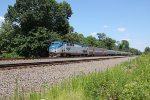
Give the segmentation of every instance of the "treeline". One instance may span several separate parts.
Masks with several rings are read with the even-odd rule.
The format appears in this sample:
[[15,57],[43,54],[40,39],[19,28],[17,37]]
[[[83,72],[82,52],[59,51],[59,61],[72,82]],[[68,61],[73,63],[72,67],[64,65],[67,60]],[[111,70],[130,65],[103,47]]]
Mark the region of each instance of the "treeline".
[[127,40],[117,41],[109,37],[104,33],[97,33],[97,37],[93,37],[92,35],[90,36],[84,37],[84,35],[82,34],[80,34],[76,32],[71,32],[73,33],[66,34],[62,37],[64,38],[57,38],[57,40],[66,42],[77,43],[83,44],[87,46],[95,47],[104,48],[112,50],[124,51],[133,53],[135,55],[140,55],[141,53],[142,52],[134,48],[132,48],[129,46],[129,42]]
[[103,33],[97,33],[97,38],[96,38],[92,36],[84,37],[83,34],[80,34],[74,31],[73,27],[69,25],[69,19],[73,13],[71,8],[69,4],[66,1],[59,3],[54,0],[16,0],[16,2],[13,6],[9,6],[8,9],[7,13],[5,15],[5,21],[2,25],[0,29],[0,54],[3,55],[8,54],[18,57],[16,56],[29,57],[45,57],[49,56],[48,49],[49,45],[52,41],[57,40],[74,43],[80,43],[88,46],[104,48],[116,50],[127,51],[131,52],[134,54],[140,54],[142,53],[138,50],[134,48],[130,48],[129,46],[129,42],[127,40],[123,40],[119,42],[107,36]]
[[146,47],[144,51],[145,55],[146,54],[150,53],[150,47]]

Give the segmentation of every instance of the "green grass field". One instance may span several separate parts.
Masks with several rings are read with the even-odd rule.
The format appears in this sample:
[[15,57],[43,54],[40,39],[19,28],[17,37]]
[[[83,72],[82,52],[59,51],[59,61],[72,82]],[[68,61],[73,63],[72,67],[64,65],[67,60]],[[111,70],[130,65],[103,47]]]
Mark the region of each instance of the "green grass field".
[[20,96],[18,96],[17,91],[16,91],[14,96],[10,98],[13,100],[150,100],[150,55],[143,55],[135,59],[130,62],[125,62],[110,69],[102,72],[94,72],[87,75],[84,75],[76,76],[72,79],[66,80],[61,84],[53,86],[54,87],[49,88],[49,86],[44,85],[43,89],[39,92],[32,92],[29,94],[22,92]]

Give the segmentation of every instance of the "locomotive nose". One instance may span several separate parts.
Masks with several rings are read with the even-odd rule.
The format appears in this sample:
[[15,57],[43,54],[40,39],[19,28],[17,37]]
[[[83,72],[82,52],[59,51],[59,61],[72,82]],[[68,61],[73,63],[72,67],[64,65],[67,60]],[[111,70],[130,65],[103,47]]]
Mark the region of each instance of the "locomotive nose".
[[55,49],[53,48],[49,50],[49,52],[54,53],[58,50]]

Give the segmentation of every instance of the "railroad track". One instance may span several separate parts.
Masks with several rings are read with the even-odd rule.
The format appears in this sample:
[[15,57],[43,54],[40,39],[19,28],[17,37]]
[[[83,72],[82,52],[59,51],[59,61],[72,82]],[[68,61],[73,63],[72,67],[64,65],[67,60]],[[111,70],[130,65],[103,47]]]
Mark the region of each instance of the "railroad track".
[[[14,61],[17,60],[15,61],[20,60],[35,60],[48,59],[54,59],[65,58],[63,57],[41,57],[37,58],[0,58],[0,61]],[[70,57],[64,57],[67,58],[80,58],[78,57],[80,56],[74,56]],[[80,57],[81,58],[86,58],[84,57]]]
[[61,57],[41,57],[37,58],[0,58],[0,61],[10,61],[14,60],[12,61],[17,60],[31,60],[44,59],[52,59],[50,58],[54,59],[63,58]]
[[21,65],[23,67],[27,66],[26,67],[36,66],[34,65],[38,66],[36,65],[49,65],[62,64],[73,63],[89,61],[100,60],[111,59],[120,58],[127,57],[125,56],[107,56],[103,57],[88,57],[72,58],[55,58],[51,59],[53,58],[49,59],[51,58],[33,59],[15,59],[14,61],[14,59],[7,61],[9,60],[4,60],[4,59],[0,61],[0,69],[7,68],[13,68],[11,69],[15,68],[19,68],[20,67],[21,69]]

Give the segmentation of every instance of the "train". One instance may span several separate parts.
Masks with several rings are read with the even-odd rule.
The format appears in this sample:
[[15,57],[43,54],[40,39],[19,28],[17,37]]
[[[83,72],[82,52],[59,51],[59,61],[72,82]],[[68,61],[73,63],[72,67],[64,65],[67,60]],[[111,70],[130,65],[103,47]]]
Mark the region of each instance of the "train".
[[50,56],[61,56],[65,57],[70,56],[131,56],[132,54],[133,53],[121,51],[110,50],[102,48],[93,47],[89,47],[82,44],[72,43],[57,41],[55,41],[51,43],[49,47],[49,52]]

